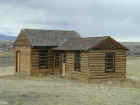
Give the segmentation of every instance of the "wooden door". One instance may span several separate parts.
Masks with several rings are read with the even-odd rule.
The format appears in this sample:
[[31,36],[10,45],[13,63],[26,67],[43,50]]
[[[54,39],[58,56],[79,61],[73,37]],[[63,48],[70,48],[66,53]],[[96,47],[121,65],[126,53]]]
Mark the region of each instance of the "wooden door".
[[17,51],[16,54],[16,72],[20,72],[20,51]]
[[66,74],[66,60],[65,62],[66,58],[65,54],[63,54],[62,57],[62,76],[65,76]]

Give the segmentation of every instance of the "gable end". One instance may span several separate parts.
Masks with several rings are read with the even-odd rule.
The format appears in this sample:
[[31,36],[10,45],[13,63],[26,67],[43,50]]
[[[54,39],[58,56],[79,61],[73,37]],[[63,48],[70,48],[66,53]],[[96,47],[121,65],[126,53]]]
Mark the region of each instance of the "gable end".
[[24,35],[23,29],[19,34],[15,42],[14,41],[14,46],[31,46],[31,45],[27,37],[25,36],[27,35]]
[[89,49],[96,50],[128,50],[128,48],[127,48],[120,43],[115,40],[114,39],[110,37],[106,37],[105,39],[100,42],[95,46]]

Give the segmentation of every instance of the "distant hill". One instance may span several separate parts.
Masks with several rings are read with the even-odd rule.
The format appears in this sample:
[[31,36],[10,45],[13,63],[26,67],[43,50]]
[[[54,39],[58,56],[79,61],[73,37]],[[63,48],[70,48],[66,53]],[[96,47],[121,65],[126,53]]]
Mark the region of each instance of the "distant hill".
[[7,40],[12,41],[16,40],[16,37],[14,36],[12,36],[0,34],[0,40]]
[[122,42],[122,44],[127,45],[140,45],[140,42]]
[[140,56],[140,42],[123,42],[121,43],[129,49],[129,50],[128,54],[132,56]]

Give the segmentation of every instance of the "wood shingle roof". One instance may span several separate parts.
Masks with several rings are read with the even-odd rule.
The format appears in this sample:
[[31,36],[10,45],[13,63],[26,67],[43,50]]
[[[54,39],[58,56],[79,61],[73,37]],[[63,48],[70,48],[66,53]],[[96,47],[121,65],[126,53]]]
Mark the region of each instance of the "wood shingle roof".
[[30,29],[23,29],[20,33],[16,41],[15,42],[14,46],[25,45],[25,46],[28,45],[35,47],[33,46],[38,46],[55,47],[51,50],[60,50],[64,51],[67,50],[71,51],[80,50],[88,50],[92,48],[94,48],[94,50],[128,50],[127,48],[119,43],[109,36],[95,37],[93,37],[81,38],[79,33],[78,33],[74,31],[56,30],[48,30]]
[[86,51],[90,49],[99,50],[129,50],[124,46],[122,45],[118,42],[113,39],[109,36],[105,36],[101,37],[96,37],[80,38],[74,38],[67,41],[60,46],[56,48],[53,49],[57,50],[61,50],[65,51],[66,50],[70,50],[72,51],[77,50],[82,51],[80,50]]
[[23,34],[26,35],[27,39],[28,39],[30,44],[33,46],[58,46],[62,44],[66,41],[71,38],[79,38],[80,36],[80,34],[74,31],[70,31],[58,30],[47,30],[31,29],[23,29]]
[[65,42],[63,45],[56,48],[54,49],[57,50],[87,50],[92,47],[95,46],[100,42],[106,38],[107,37],[89,37],[87,38],[73,38]]

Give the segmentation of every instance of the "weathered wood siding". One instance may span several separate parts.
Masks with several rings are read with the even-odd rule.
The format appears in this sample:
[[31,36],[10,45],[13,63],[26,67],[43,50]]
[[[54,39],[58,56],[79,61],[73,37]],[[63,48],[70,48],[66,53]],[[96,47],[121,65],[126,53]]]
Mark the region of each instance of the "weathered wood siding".
[[74,77],[75,73],[77,74],[74,70],[75,66],[74,68],[74,56],[75,56],[74,52],[67,52],[65,53],[66,55],[66,60],[67,58],[66,63],[66,77],[70,79],[76,77],[75,75]]
[[80,71],[81,69],[80,76],[80,81],[88,82],[88,53],[86,52],[81,52],[80,55]]
[[46,49],[39,49],[39,50],[48,51],[48,68],[46,69],[40,69],[39,66],[39,52],[38,49],[34,48],[32,48],[31,59],[32,63],[32,67],[31,74],[34,75],[38,75],[42,74],[40,75],[54,74],[58,74],[60,71],[56,69],[55,68],[55,53],[53,51]]
[[87,81],[88,79],[88,53],[84,52],[81,52],[80,55],[80,64],[81,62],[80,66],[81,64],[80,70],[75,70],[75,52],[67,52],[66,55],[67,60],[66,61],[66,77],[70,79],[77,79],[81,81]]
[[99,43],[96,47],[90,48],[95,51],[96,50],[124,50],[122,51],[127,50],[129,49],[126,48],[118,42],[110,37],[107,38]]
[[110,50],[108,51],[89,51],[88,56],[88,76],[89,82],[92,80],[98,79],[103,80],[101,79],[105,80],[109,79],[108,80],[116,79],[114,80],[124,80],[126,75],[126,52],[124,51],[112,51],[116,53],[115,60],[115,72],[111,72],[107,73],[105,71],[105,53],[107,52],[111,52]]
[[[75,65],[74,61],[75,53],[73,52],[67,52],[66,54],[67,58],[66,65],[66,77],[72,79],[77,79],[81,81],[88,82],[94,82],[96,80],[124,80],[126,77],[126,53],[125,51],[121,51],[117,50],[118,51],[113,51],[107,50],[109,51],[97,51],[81,52],[80,55],[80,71],[75,70]],[[116,53],[115,60],[115,72],[111,72],[107,73],[105,71],[105,53],[108,52],[114,52]]]
[[[30,44],[27,38],[23,33],[22,30],[19,35],[14,44],[15,52],[15,58],[16,56],[16,52],[19,51],[20,53],[20,59],[19,64],[20,62],[19,66],[20,64],[20,71],[19,72],[21,73],[30,74],[31,70],[31,49]],[[17,60],[15,63],[15,72],[16,70],[16,66]]]
[[26,36],[21,32],[17,38],[14,44],[14,46],[30,46],[30,44]]
[[[113,80],[111,79],[120,80],[124,80],[126,77],[126,51],[113,50],[103,51],[104,50],[92,51],[93,50],[86,52],[80,52],[80,70],[75,70],[75,52],[65,52],[66,56],[66,73],[65,77],[71,79],[77,79],[81,81],[88,82],[93,82],[96,80]],[[17,50],[21,52],[20,59],[20,72],[23,73],[34,75],[38,75],[43,74],[43,75],[50,74],[57,74],[62,75],[62,68],[58,69],[55,68],[55,52],[52,51],[47,49],[42,49],[43,51],[48,50],[48,69],[40,69],[39,66],[39,53],[37,49],[28,47],[29,46],[17,46],[19,47],[15,47],[15,55]],[[116,53],[115,60],[115,72],[106,73],[105,70],[105,53],[107,52],[114,52]]]
[[[15,57],[16,57],[16,53],[17,51],[20,51],[20,73],[30,74],[30,71],[31,71],[31,48],[30,47],[15,47]],[[16,66],[15,66],[15,71],[16,71]],[[17,61],[16,61],[17,62]],[[16,64],[15,64],[16,65]]]

